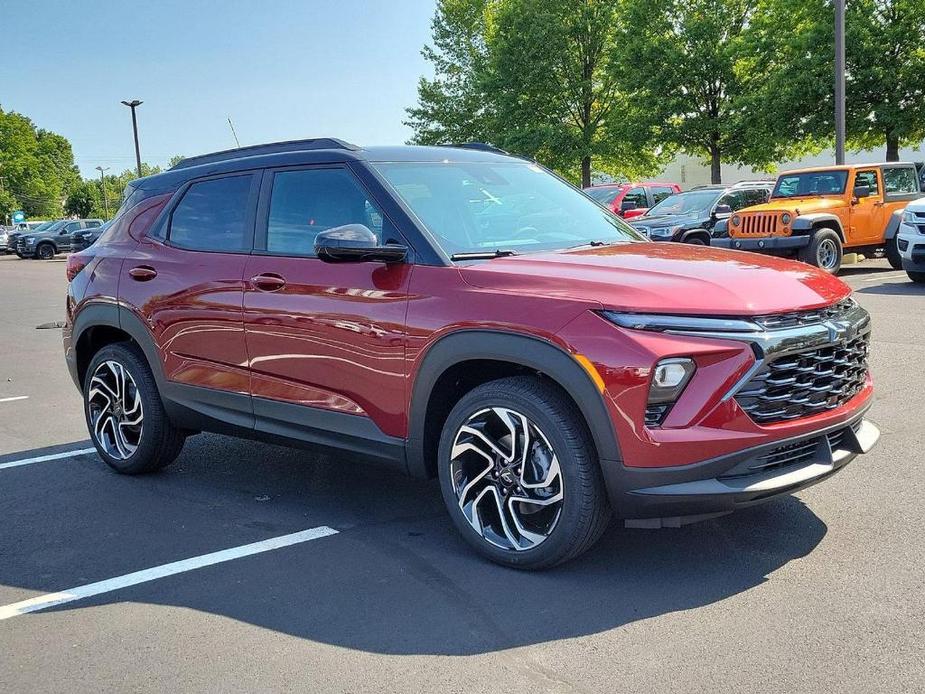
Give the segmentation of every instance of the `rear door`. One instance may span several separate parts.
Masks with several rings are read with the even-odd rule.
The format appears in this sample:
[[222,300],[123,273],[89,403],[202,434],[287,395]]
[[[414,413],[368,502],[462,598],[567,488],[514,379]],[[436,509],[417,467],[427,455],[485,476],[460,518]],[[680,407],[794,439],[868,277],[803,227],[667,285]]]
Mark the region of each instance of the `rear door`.
[[247,172],[201,179],[188,184],[175,195],[156,238],[146,238],[123,262],[119,292],[125,306],[135,311],[152,332],[168,380],[174,388],[172,399],[189,402],[199,411],[215,406],[224,410],[220,418],[244,426],[253,426],[243,320],[244,269],[252,249],[254,220],[260,175]]
[[404,430],[404,358],[405,326],[411,263],[389,265],[379,262],[327,263],[314,256],[314,239],[320,231],[346,224],[364,224],[383,242],[405,243],[370,194],[346,165],[327,165],[272,170],[265,175],[258,212],[256,247],[246,266],[245,327],[257,429],[298,438],[316,438],[320,429],[333,436],[349,431],[361,437],[400,436]]

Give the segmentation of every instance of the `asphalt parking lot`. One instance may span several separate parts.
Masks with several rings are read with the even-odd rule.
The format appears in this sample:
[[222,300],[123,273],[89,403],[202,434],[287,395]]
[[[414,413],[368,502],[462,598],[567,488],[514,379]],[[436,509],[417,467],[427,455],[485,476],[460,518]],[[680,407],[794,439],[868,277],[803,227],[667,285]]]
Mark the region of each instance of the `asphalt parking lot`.
[[[880,260],[847,267],[843,275],[874,319],[872,366],[878,392],[871,416],[884,431],[879,447],[831,480],[791,498],[686,528],[654,531],[611,529],[594,551],[556,570],[531,575],[497,567],[475,557],[455,534],[444,512],[437,486],[309,453],[211,435],[190,438],[178,462],[159,474],[129,479],[110,472],[89,449],[79,396],[65,370],[58,328],[35,328],[63,319],[65,264],[2,257],[0,267],[0,690],[6,692],[81,691],[487,691],[626,692],[807,691],[912,692],[925,690],[925,405],[925,290]],[[48,598],[48,594],[104,582],[87,592]],[[141,572],[166,565],[161,575]]]

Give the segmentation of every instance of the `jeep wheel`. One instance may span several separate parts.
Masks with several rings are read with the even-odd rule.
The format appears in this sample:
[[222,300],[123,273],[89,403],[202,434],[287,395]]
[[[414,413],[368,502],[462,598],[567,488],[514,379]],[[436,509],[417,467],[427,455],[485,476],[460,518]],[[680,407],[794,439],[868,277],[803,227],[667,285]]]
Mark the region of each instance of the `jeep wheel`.
[[895,270],[902,270],[902,260],[898,245],[898,239],[896,235],[891,239],[887,240],[885,248],[885,255],[891,267]]
[[52,244],[48,243],[43,243],[38,246],[36,250],[36,257],[43,260],[49,260],[53,259],[55,254],[55,250]]
[[100,456],[110,467],[123,474],[136,474],[154,471],[171,463],[179,453],[184,443],[184,435],[172,425],[165,412],[152,374],[142,355],[137,349],[125,344],[115,344],[103,348],[93,358],[87,371],[84,386],[85,416],[92,440]]
[[555,388],[534,377],[511,377],[483,384],[466,394],[452,410],[445,424],[439,446],[438,460],[441,489],[453,523],[464,537],[479,553],[498,563],[516,568],[537,569],[549,567],[578,556],[591,547],[605,530],[611,514],[592,440],[575,407]]
[[907,275],[912,282],[919,283],[925,283],[925,272],[907,271]]
[[828,229],[819,229],[812,237],[809,245],[802,249],[799,254],[800,260],[823,270],[831,274],[837,274],[841,266],[843,251],[841,241],[835,231]]

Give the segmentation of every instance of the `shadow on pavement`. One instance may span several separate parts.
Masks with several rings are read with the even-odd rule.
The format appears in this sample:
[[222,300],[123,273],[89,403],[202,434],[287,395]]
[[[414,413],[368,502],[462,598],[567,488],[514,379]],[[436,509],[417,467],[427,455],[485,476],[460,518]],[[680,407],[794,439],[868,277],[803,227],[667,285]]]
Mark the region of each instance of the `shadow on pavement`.
[[907,279],[887,283],[856,289],[856,293],[865,294],[894,295],[914,295],[925,296],[925,285],[913,282]]
[[[35,487],[64,486],[70,495],[12,523],[12,547],[39,542],[29,534],[65,533],[58,551],[13,553],[11,563],[0,562],[0,584],[38,591],[61,589],[143,568],[318,525],[329,525],[341,531],[335,536],[178,575],[17,619],[55,618],[92,606],[132,602],[178,606],[216,614],[301,638],[374,653],[469,655],[598,633],[661,614],[698,608],[757,587],[790,561],[809,554],[826,534],[826,525],[799,500],[792,497],[697,525],[656,531],[611,529],[597,546],[576,561],[543,573],[527,573],[501,568],[476,557],[451,528],[435,484],[273,446],[203,435],[190,440],[179,461],[161,474],[131,479],[109,473],[99,461],[86,458],[78,465],[34,471],[55,478],[29,480]],[[46,527],[43,518],[55,506],[57,519]],[[10,511],[31,498],[26,496],[5,506]]]

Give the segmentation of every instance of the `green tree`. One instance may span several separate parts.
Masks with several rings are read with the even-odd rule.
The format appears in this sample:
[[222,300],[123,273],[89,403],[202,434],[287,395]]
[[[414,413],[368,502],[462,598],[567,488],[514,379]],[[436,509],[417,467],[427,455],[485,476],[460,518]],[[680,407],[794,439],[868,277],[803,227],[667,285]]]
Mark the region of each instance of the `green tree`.
[[424,49],[424,56],[433,64],[436,77],[419,82],[418,105],[408,110],[415,143],[428,144],[480,140],[538,160],[574,180],[590,185],[592,167],[612,173],[632,176],[653,171],[661,160],[651,147],[653,127],[620,90],[611,63],[620,17],[614,1],[598,0],[440,0],[432,26],[434,46]]
[[848,78],[846,87],[847,115],[847,131],[849,144],[860,149],[867,149],[885,144],[887,161],[898,161],[900,145],[919,144],[925,137],[925,24],[925,2],[921,0],[850,0],[846,10],[846,57]]
[[65,212],[69,215],[74,215],[81,218],[88,218],[94,216],[100,206],[100,198],[99,187],[91,181],[81,181],[70,192],[65,203]]
[[654,3],[649,0],[622,0],[624,17],[613,62],[622,87],[640,111],[662,123],[658,134],[667,145],[695,156],[703,156],[710,162],[712,182],[721,183],[721,163],[752,164],[756,156],[749,140],[754,135],[742,127],[742,103],[747,100],[747,81],[740,66],[751,55],[752,47],[746,36],[746,30],[758,7],[756,0],[664,0]]
[[171,168],[177,164],[181,161],[186,158],[185,155],[178,155],[171,156],[168,163],[168,168]]

